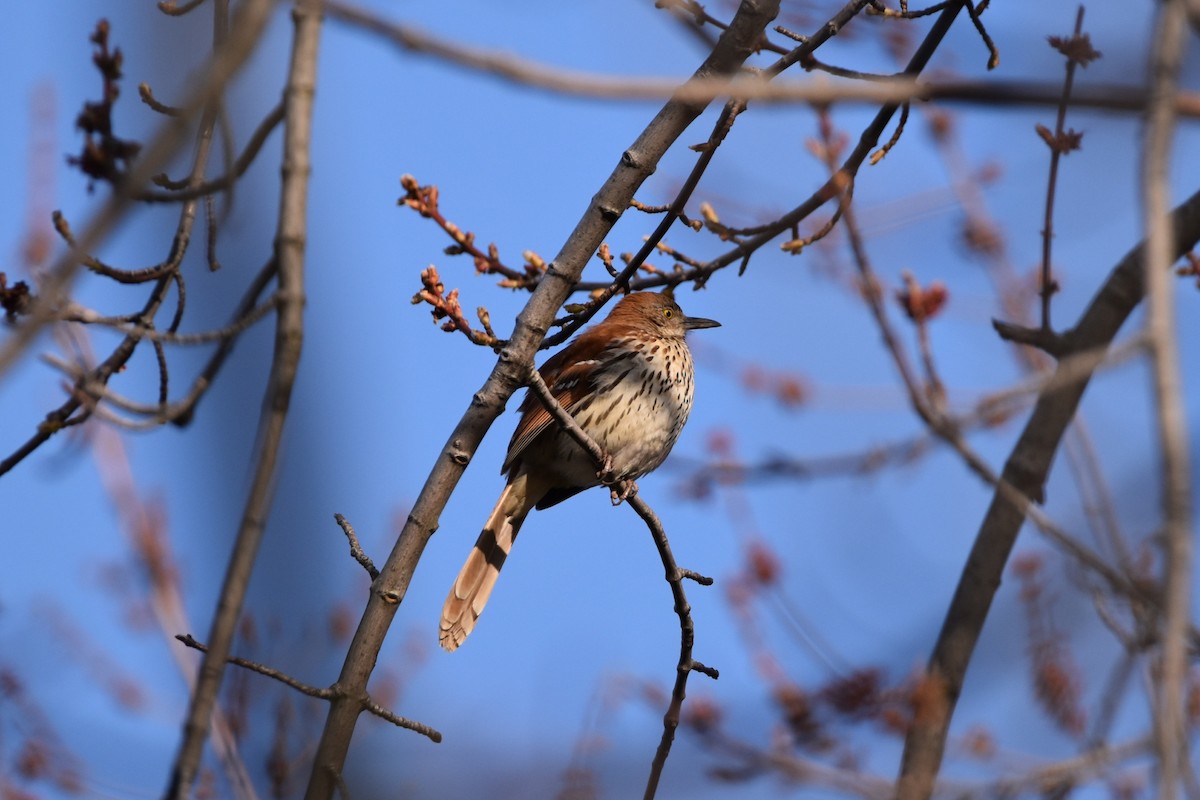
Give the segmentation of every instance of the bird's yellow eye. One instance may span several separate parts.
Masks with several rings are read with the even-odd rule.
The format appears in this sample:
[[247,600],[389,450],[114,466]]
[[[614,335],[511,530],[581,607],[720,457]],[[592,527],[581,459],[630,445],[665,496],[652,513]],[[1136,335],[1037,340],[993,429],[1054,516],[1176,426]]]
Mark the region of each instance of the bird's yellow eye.
[[671,318],[673,315],[673,310],[669,308],[663,309],[663,313],[666,318]]

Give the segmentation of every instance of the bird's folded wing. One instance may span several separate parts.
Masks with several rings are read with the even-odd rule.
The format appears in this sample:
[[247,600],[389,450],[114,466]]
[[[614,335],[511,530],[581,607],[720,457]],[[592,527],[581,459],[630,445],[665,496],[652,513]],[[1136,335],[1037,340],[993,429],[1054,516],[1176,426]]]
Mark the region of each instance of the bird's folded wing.
[[[574,412],[583,400],[593,395],[595,388],[594,382],[603,348],[601,341],[592,341],[588,331],[546,362],[539,371],[557,402],[569,413]],[[511,439],[502,472],[506,473],[525,450],[553,421],[553,417],[537,395],[529,390],[520,408],[522,415]]]
[[[531,392],[523,406],[524,411],[511,440],[503,468],[505,474],[535,438],[554,422],[552,415],[539,398]],[[565,386],[560,382],[551,387],[552,394],[559,404],[569,413],[578,407],[583,399],[591,394],[590,386],[584,385],[585,381],[576,380]],[[525,409],[531,400],[535,406]]]

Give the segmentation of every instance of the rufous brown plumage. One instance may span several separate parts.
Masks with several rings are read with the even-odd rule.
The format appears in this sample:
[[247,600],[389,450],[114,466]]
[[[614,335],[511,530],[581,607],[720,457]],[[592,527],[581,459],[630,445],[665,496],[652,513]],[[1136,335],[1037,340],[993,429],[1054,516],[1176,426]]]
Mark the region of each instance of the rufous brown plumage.
[[[615,475],[632,481],[657,468],[668,456],[691,412],[694,389],[694,363],[684,337],[689,330],[719,326],[716,321],[685,316],[670,293],[638,292],[622,298],[603,321],[582,333],[541,367],[539,373],[558,402],[608,455]],[[475,627],[524,520],[532,509],[545,509],[600,483],[597,468],[587,453],[559,426],[537,396],[529,391],[520,407],[521,417],[512,438],[502,470],[509,480],[447,597],[440,622],[439,642],[447,650],[456,650]]]

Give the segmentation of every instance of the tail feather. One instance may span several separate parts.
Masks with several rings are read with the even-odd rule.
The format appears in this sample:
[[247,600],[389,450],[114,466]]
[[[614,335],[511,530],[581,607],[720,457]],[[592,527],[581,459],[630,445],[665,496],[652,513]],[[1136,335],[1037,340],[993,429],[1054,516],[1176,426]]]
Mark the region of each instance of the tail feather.
[[505,488],[447,596],[442,612],[439,628],[439,643],[446,651],[453,651],[459,647],[474,628],[492,592],[502,567],[511,550],[522,523],[546,490],[536,491],[531,495],[529,482],[523,473],[512,480]]

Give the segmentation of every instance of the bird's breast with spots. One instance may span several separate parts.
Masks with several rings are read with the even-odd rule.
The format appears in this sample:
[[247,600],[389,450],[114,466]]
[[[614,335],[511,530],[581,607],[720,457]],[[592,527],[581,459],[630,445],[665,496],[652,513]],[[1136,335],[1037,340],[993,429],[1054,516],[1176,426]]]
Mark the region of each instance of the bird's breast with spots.
[[624,346],[619,357],[606,359],[603,369],[598,370],[594,383],[595,391],[573,414],[580,424],[612,458],[614,470],[624,477],[635,478],[657,468],[667,456],[689,416],[693,399],[693,367],[690,353],[682,340],[652,340]]

